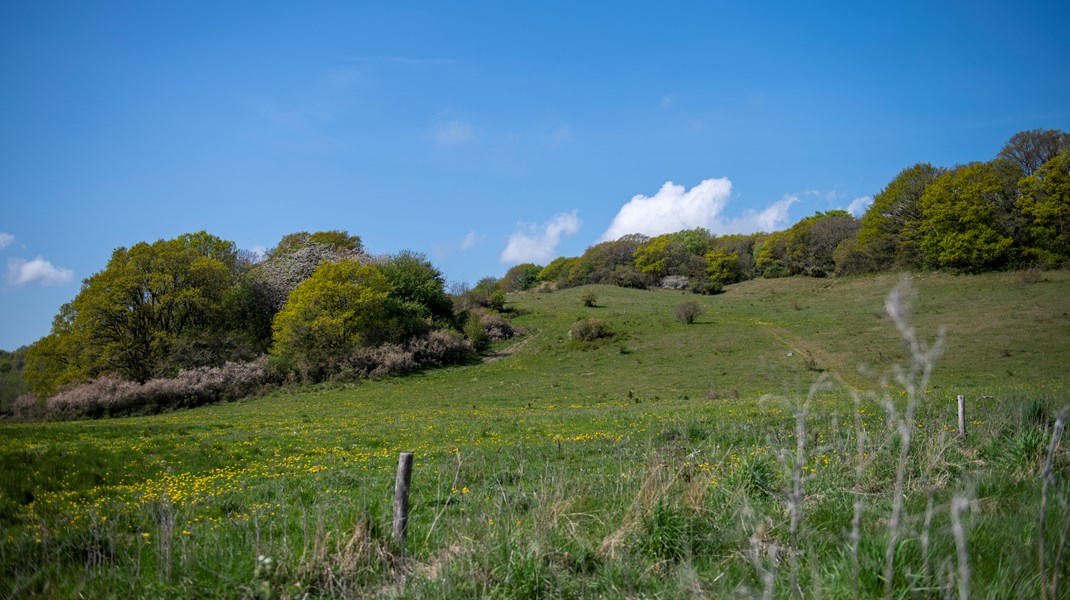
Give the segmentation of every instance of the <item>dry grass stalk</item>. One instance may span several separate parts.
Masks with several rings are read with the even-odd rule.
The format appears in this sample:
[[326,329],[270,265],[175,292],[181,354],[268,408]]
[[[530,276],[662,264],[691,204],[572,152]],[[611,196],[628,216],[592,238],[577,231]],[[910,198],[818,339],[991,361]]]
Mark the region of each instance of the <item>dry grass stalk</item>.
[[[1055,569],[1050,585],[1046,573],[1046,560],[1045,531],[1048,509],[1049,497],[1051,486],[1056,483],[1052,467],[1055,453],[1065,426],[1066,410],[1064,409],[1057,418],[1048,450],[1044,461],[1042,475],[1042,490],[1038,534],[1038,563],[1041,586],[1041,598],[1046,600],[1049,596],[1056,599],[1059,579],[1059,565],[1061,564],[1070,526],[1070,514],[1067,519],[1056,555]],[[1065,503],[1066,498],[1059,498]]]
[[911,360],[908,368],[895,367],[896,382],[907,392],[907,403],[901,418],[893,402],[886,396],[883,402],[889,423],[894,425],[900,439],[898,463],[892,501],[893,505],[888,524],[888,542],[885,554],[884,576],[886,598],[892,598],[894,590],[894,556],[901,534],[901,524],[904,507],[904,489],[916,409],[925,396],[936,360],[943,350],[944,330],[940,330],[935,341],[930,345],[921,340],[909,320],[911,299],[914,294],[910,278],[905,278],[889,295],[885,303],[886,311],[909,348]]

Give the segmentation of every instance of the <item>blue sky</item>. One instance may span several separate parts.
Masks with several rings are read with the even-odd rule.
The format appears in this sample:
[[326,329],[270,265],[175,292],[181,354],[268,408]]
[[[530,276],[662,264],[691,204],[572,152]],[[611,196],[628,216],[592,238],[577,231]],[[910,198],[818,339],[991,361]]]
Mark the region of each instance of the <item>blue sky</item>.
[[371,252],[424,251],[452,282],[503,274],[512,263],[581,254],[587,246],[622,232],[705,226],[717,233],[783,228],[820,209],[860,207],[902,169],[922,160],[944,166],[990,158],[1017,131],[1039,127],[1070,130],[1070,5],[1064,2],[745,3],[367,2],[8,2],[0,4],[0,310],[0,348],[13,349],[45,335],[59,306],[74,297],[82,279],[103,268],[113,248],[204,229],[248,249],[269,247],[290,231],[341,229],[360,235]]

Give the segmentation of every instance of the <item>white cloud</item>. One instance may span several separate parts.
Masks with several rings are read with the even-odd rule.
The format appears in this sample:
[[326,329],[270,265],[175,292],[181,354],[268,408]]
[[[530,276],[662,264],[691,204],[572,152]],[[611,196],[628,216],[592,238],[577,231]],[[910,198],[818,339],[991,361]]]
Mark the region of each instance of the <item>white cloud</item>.
[[788,195],[761,210],[746,209],[740,217],[727,217],[723,214],[731,199],[732,183],[728,178],[707,179],[690,189],[668,182],[652,197],[637,195],[621,208],[599,241],[611,241],[633,232],[653,236],[699,227],[707,229],[716,234],[767,232],[785,228],[788,224],[790,207],[800,200],[798,194]]
[[747,210],[742,217],[731,219],[719,227],[711,229],[716,233],[751,233],[760,231],[769,232],[781,230],[787,227],[789,223],[789,208],[800,200],[797,194],[787,195],[760,211]]
[[14,235],[4,232],[0,232],[0,250],[7,247],[14,243],[15,239]]
[[601,237],[600,241],[614,240],[624,235],[638,233],[654,236],[699,227],[714,229],[731,195],[732,185],[729,179],[724,177],[716,179],[706,179],[689,190],[667,181],[654,196],[636,195],[620,209],[607,230]]
[[20,286],[35,283],[48,286],[59,286],[70,282],[74,276],[74,272],[69,269],[56,267],[39,256],[31,261],[20,258],[8,258],[7,280],[9,284]]
[[468,142],[472,140],[474,136],[474,129],[470,124],[457,119],[452,120],[438,125],[436,129],[436,138],[438,142],[443,145],[455,145]]
[[856,198],[850,203],[846,210],[853,215],[857,217],[861,217],[865,213],[867,208],[872,204],[873,197],[868,195]]
[[473,231],[469,231],[459,245],[460,250],[465,251],[470,249],[475,246],[477,240],[476,233],[473,229]]
[[502,253],[500,259],[502,263],[517,263],[528,262],[543,263],[553,258],[557,246],[563,237],[574,235],[580,228],[581,222],[577,215],[577,210],[568,213],[558,214],[540,226],[534,225],[521,225],[522,229],[512,234],[506,247]]

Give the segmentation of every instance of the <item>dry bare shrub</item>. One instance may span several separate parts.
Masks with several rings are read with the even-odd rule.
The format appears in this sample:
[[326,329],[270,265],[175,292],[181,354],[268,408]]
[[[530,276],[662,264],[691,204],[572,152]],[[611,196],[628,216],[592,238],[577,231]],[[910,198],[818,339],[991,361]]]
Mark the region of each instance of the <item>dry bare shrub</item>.
[[613,333],[607,324],[603,320],[592,318],[577,320],[570,328],[568,334],[569,339],[579,342],[593,342],[602,339],[612,337]]
[[419,366],[415,359],[412,351],[398,344],[385,344],[375,349],[374,354],[377,363],[374,369],[369,374],[371,378],[383,377],[394,374],[401,374],[416,370]]
[[514,337],[518,332],[517,328],[498,313],[486,311],[482,313],[479,318],[485,335],[491,341],[498,341]]
[[467,360],[475,351],[472,343],[456,334],[441,330],[435,330],[424,336],[410,340],[403,345],[397,344],[385,344],[377,347],[358,349],[342,359],[332,376],[336,380],[351,380],[365,378],[375,378],[408,373],[424,368],[458,364]]
[[41,401],[32,393],[26,393],[17,397],[13,402],[11,406],[12,415],[19,420],[33,420],[42,418],[44,416],[46,409],[45,403]]
[[417,363],[425,367],[434,367],[461,363],[467,360],[475,352],[471,344],[460,335],[446,330],[434,330],[426,336],[412,340],[409,344]]
[[187,407],[225,400],[236,400],[256,393],[273,381],[267,367],[267,357],[261,357],[255,361],[240,363],[227,363],[218,367],[202,367],[181,371],[175,377],[154,379],[140,384],[109,374],[95,380],[69,387],[48,398],[45,404],[47,416],[60,418],[79,417],[96,417],[137,412],[151,412],[171,408]]
[[674,317],[680,322],[686,325],[693,324],[697,317],[703,313],[703,307],[694,301],[687,301],[678,305],[674,310]]

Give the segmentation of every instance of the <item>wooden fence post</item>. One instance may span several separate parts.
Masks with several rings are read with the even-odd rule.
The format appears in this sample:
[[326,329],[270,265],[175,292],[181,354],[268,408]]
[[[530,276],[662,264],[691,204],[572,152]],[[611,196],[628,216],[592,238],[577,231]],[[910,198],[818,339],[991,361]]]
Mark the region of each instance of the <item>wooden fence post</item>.
[[958,395],[957,398],[958,426],[958,433],[960,437],[965,438],[967,435],[965,413],[965,395]]
[[393,526],[392,535],[394,543],[404,552],[406,531],[409,513],[409,496],[413,458],[413,454],[408,452],[401,452],[399,458],[394,492],[393,509]]

